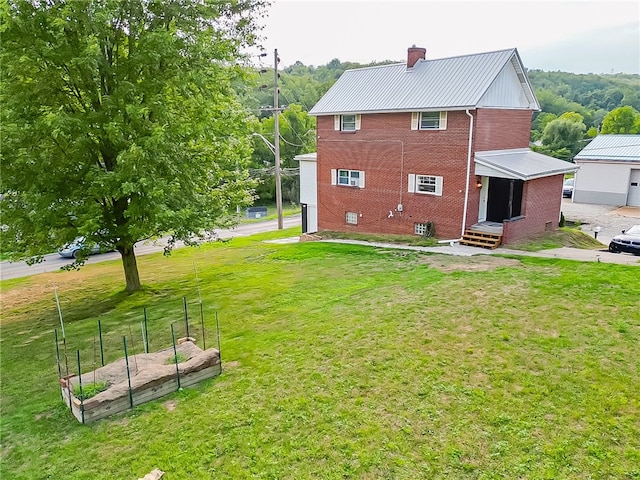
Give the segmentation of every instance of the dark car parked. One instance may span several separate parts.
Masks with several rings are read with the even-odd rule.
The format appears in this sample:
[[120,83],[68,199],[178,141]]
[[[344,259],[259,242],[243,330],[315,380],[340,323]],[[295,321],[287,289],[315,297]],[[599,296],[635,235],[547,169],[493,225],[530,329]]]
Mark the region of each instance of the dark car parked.
[[621,234],[614,236],[609,245],[609,251],[614,253],[627,252],[636,255],[640,255],[640,225],[634,225],[628,229],[623,230]]

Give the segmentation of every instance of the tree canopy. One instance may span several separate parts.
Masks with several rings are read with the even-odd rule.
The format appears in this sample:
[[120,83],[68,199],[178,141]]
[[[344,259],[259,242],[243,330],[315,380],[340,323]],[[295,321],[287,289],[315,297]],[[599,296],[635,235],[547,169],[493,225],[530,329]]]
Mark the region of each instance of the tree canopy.
[[247,70],[238,63],[243,49],[256,42],[256,18],[264,6],[263,0],[224,2],[204,0],[163,1],[145,0],[106,0],[66,1],[10,0],[2,12],[2,41],[0,91],[2,106],[2,176],[0,181],[3,251],[11,252],[13,259],[40,260],[41,256],[82,235],[104,247],[117,249],[122,257],[128,292],[141,288],[134,251],[134,243],[161,235],[170,235],[169,249],[176,240],[191,242],[200,231],[231,224],[236,206],[252,202],[252,185],[245,168],[251,152],[246,109],[239,103],[234,88],[247,83]]
[[630,106],[625,106],[614,109],[604,117],[602,126],[601,133],[606,134],[640,134],[640,112]]

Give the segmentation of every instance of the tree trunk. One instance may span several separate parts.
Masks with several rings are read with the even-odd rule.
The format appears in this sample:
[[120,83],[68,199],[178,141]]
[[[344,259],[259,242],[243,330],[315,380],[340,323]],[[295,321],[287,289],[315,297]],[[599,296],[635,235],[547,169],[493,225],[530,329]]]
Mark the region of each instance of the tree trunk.
[[141,289],[141,285],[138,272],[137,263],[133,246],[126,246],[122,247],[118,247],[118,250],[121,254],[126,283],[126,292],[134,292]]

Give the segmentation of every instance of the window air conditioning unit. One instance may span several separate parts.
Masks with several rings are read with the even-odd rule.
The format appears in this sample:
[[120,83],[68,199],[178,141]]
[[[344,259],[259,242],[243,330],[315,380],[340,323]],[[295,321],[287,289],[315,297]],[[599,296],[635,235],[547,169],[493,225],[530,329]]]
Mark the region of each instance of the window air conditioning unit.
[[358,186],[358,180],[351,179],[350,181],[350,185],[353,186]]

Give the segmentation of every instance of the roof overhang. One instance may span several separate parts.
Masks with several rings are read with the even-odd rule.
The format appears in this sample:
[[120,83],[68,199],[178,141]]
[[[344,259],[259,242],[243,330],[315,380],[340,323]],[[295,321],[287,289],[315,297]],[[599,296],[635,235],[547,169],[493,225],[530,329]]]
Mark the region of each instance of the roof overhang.
[[609,156],[593,157],[579,157],[574,157],[574,162],[605,163],[612,163],[635,164],[640,164],[640,157],[636,158],[622,157]]
[[456,111],[475,110],[478,108],[474,105],[470,105],[468,106],[446,106],[427,108],[422,108],[418,107],[407,109],[389,109],[352,111],[342,111],[324,112],[318,113],[311,111],[307,114],[311,116],[348,115],[357,114],[370,114],[393,113],[410,113],[419,112],[442,111]]
[[475,152],[475,174],[490,177],[510,178],[525,181],[551,176],[575,172],[579,169],[577,165],[526,149],[506,149],[489,151]]
[[313,153],[308,153],[296,155],[293,160],[299,161],[316,162],[317,160],[317,152],[311,152]]

